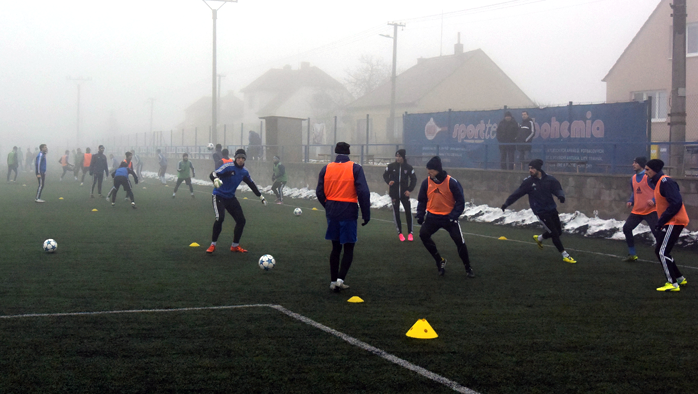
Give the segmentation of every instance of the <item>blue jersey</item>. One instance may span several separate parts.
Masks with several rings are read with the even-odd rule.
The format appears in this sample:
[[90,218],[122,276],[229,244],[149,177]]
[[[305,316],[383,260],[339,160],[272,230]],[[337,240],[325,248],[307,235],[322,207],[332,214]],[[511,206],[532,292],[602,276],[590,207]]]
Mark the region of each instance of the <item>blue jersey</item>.
[[211,178],[213,178],[213,175],[217,176],[223,183],[220,188],[213,188],[213,194],[221,197],[230,199],[235,197],[235,191],[241,182],[245,182],[252,190],[255,195],[260,196],[261,194],[251,178],[247,169],[243,167],[238,167],[233,161],[222,165],[212,173]]
[[40,152],[37,156],[35,160],[35,169],[36,175],[39,175],[46,172],[46,154],[42,152]]
[[115,176],[122,176],[127,177],[129,173],[128,168],[126,167],[119,167],[115,172]]

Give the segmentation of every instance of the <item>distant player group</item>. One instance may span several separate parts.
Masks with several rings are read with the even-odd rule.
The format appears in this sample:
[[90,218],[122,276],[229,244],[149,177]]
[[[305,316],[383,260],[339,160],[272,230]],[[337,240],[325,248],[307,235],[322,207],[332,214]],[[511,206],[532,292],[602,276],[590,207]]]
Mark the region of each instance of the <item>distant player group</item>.
[[[633,209],[623,228],[629,252],[626,262],[638,261],[632,232],[643,220],[648,224],[656,240],[655,252],[668,281],[656,291],[676,292],[687,282],[670,253],[689,220],[677,183],[663,172],[664,163],[657,159],[647,161],[644,157],[637,157],[632,164],[636,173],[631,179],[631,194],[626,206]],[[330,289],[337,292],[349,287],[344,283],[352,262],[358,232],[357,222],[360,208],[364,226],[370,222],[370,193],[362,167],[350,160],[350,145],[340,141],[335,147],[336,159],[320,170],[315,195],[326,210],[327,226],[325,238],[333,243],[330,258]],[[435,156],[426,163],[428,176],[421,184],[417,200],[416,219],[421,226],[419,234],[423,244],[434,260],[439,276],[445,275],[446,259],[441,256],[432,237],[440,228],[446,230],[455,244],[468,278],[475,278],[459,220],[466,206],[462,185],[444,170],[439,156]],[[208,176],[213,183],[212,202],[215,217],[211,243],[206,252],[215,253],[226,210],[236,222],[230,252],[247,253],[240,243],[246,220],[241,206],[235,195],[238,186],[244,181],[265,206],[266,201],[245,167],[246,153],[244,149],[237,149],[233,158],[218,144],[212,156],[215,170]],[[558,180],[542,170],[544,162],[538,158],[529,162],[529,175],[501,206],[502,211],[527,194],[530,206],[546,231],[532,237],[541,250],[545,239],[551,239],[565,263],[577,263],[564,248],[561,241],[562,227],[554,197],[564,204],[565,195]],[[393,219],[400,241],[414,241],[410,197],[417,181],[413,167],[407,163],[406,151],[401,149],[396,152],[396,161],[387,166],[383,178],[388,185],[393,207]],[[101,198],[104,175],[109,175],[109,167],[102,144],[94,156],[88,147],[83,155],[80,151],[76,165],[69,164],[68,151],[58,160],[63,169],[61,179],[70,171],[74,171],[75,181],[82,168],[81,187],[88,172],[93,178],[91,198],[96,185]],[[123,187],[135,210],[136,206],[129,176],[138,184],[143,163],[131,150],[119,165],[112,163],[114,184],[107,197],[114,206],[118,189]],[[45,181],[47,146],[42,144],[33,162],[38,185],[35,201],[40,204]],[[274,156],[272,179],[277,204],[283,204],[283,190],[288,179],[285,169],[278,156]],[[195,177],[194,167],[185,152],[177,166],[178,179],[172,197],[176,196],[177,189],[184,181],[194,198],[191,177]],[[8,156],[8,183],[13,170],[16,178],[19,157],[15,146]],[[158,149],[159,178],[164,185],[167,159]],[[403,235],[400,214],[401,204],[406,214],[407,238]],[[136,158],[136,172],[132,164]]]

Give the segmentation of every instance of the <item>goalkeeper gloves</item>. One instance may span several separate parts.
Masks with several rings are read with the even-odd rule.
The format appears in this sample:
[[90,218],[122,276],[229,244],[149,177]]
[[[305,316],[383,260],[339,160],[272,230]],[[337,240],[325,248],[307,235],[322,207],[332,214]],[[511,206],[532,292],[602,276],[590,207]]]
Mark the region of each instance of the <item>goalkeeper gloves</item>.
[[219,188],[224,183],[218,178],[214,178],[213,182],[214,186],[214,188]]
[[565,196],[561,196],[557,198],[559,198],[560,203],[565,203]]
[[264,196],[262,195],[260,195],[260,199],[264,206],[265,205],[266,207],[267,203],[267,202]]
[[507,207],[506,203],[505,205],[504,203],[501,207],[502,211],[506,211],[505,210]]

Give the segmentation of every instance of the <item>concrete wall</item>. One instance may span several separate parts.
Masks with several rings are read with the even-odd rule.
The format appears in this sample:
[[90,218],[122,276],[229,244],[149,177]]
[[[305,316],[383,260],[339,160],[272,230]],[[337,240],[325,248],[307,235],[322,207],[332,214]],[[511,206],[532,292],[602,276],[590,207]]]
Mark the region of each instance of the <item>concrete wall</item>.
[[[626,202],[630,194],[630,175],[615,175],[563,173],[552,173],[560,182],[567,197],[565,204],[558,204],[558,211],[563,212],[579,211],[593,218],[594,210],[598,210],[598,216],[603,219],[625,220],[630,212],[626,207]],[[445,170],[463,185],[466,202],[472,200],[475,204],[486,204],[493,207],[500,207],[509,195],[518,187],[523,179],[528,176],[528,172],[470,169]],[[289,177],[288,187],[298,188],[307,187],[313,189],[317,186],[317,175],[324,165],[319,163],[284,163]],[[698,230],[698,178],[675,178],[680,187],[686,208],[691,221],[688,228],[693,231]],[[246,165],[256,183],[263,186],[271,185],[272,163],[248,161]],[[385,167],[366,165],[364,171],[371,191],[381,194],[387,194],[387,187],[382,178]],[[213,169],[213,162],[206,160],[192,160],[200,180],[206,178]],[[414,195],[416,199],[420,184],[427,176],[425,167],[414,168],[419,179]],[[520,210],[529,208],[528,198],[524,197],[511,206],[512,209]],[[154,160],[149,160],[146,165],[148,170],[156,171]],[[167,173],[175,173],[176,161],[172,160]]]

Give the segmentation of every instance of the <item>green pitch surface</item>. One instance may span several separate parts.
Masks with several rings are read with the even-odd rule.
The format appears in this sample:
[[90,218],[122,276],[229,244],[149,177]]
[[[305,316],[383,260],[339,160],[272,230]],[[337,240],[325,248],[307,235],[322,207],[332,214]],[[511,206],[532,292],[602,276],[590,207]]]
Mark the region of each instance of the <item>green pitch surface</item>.
[[[213,392],[236,393],[269,392],[324,393],[328,392],[445,393],[458,385],[483,393],[612,393],[693,392],[698,385],[698,265],[695,252],[677,249],[674,255],[689,283],[677,293],[655,292],[666,280],[649,247],[639,245],[640,263],[620,263],[627,250],[622,242],[564,236],[562,241],[579,264],[565,264],[550,243],[540,252],[530,238],[541,231],[462,222],[476,278],[468,279],[450,238],[442,231],[434,236],[441,253],[449,260],[444,277],[438,277],[433,261],[419,241],[399,243],[388,211],[373,211],[373,221],[360,228],[354,263],[345,282],[351,287],[338,295],[329,291],[329,242],[324,241],[325,217],[317,201],[288,200],[285,205],[263,205],[250,192],[238,195],[248,221],[241,244],[249,254],[230,253],[234,221],[227,216],[216,253],[206,256],[213,222],[210,189],[198,186],[195,200],[184,187],[171,199],[173,184],[166,188],[151,180],[135,187],[137,210],[131,209],[120,190],[115,207],[103,199],[90,199],[88,188],[71,181],[58,182],[55,172],[47,181],[42,204],[33,203],[36,181],[25,174],[18,183],[0,186],[2,256],[0,266],[0,392]],[[423,341],[405,337],[408,328],[424,317],[440,337]],[[274,256],[278,265],[267,273],[258,268],[256,259],[268,253]],[[41,244],[48,237],[59,242],[56,254],[42,253]],[[125,313],[61,315],[57,313],[137,311]],[[296,318],[277,309],[259,304],[279,306],[302,317]],[[365,303],[347,303],[351,296],[360,296]],[[299,218],[291,213],[297,205],[304,210]],[[224,306],[247,306],[240,308],[192,309]],[[9,317],[28,314],[49,314],[42,316]],[[427,374],[409,368],[422,367]]]

